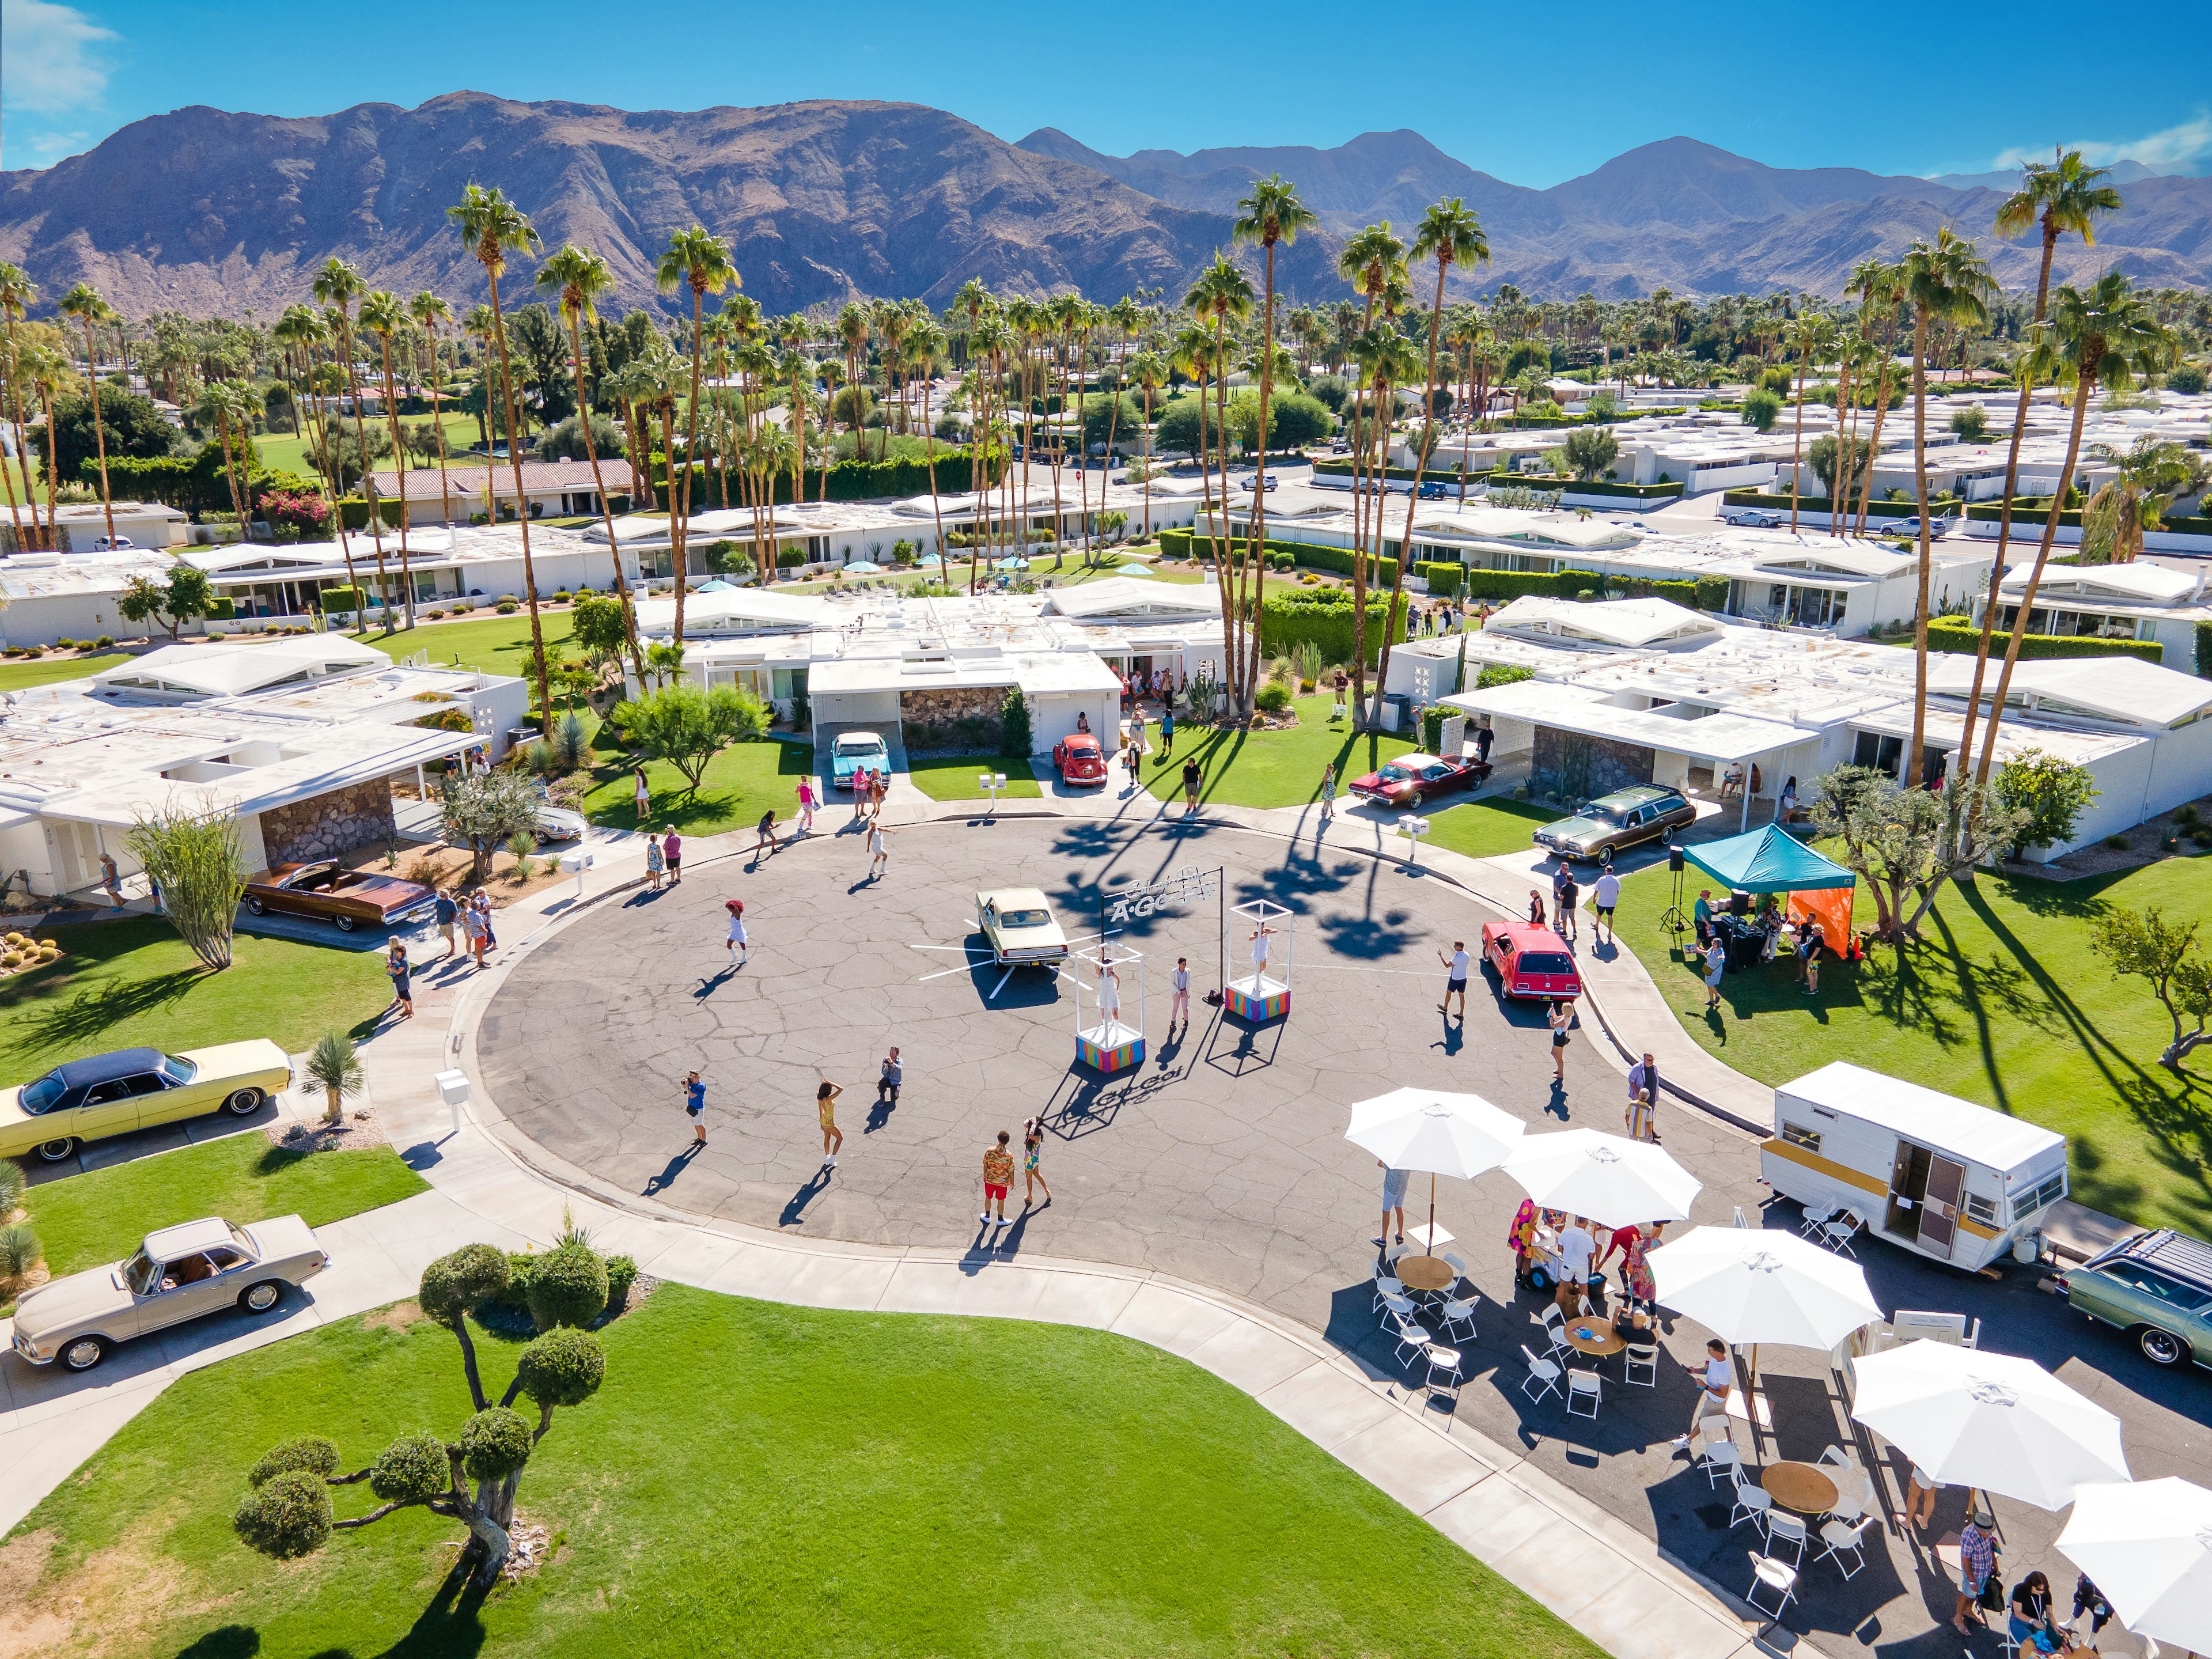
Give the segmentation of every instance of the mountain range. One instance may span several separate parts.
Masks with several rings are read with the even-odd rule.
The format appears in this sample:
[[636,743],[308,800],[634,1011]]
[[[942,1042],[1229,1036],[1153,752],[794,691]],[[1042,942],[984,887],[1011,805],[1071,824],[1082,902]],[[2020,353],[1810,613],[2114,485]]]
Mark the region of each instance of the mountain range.
[[[747,291],[773,313],[863,296],[920,296],[941,307],[971,276],[1003,292],[1082,291],[1098,299],[1149,287],[1173,295],[1231,239],[1235,205],[1254,178],[1278,171],[1297,184],[1322,224],[1277,256],[1278,283],[1295,301],[1341,298],[1334,258],[1347,232],[1382,218],[1408,232],[1439,196],[1460,196],[1483,216],[1492,263],[1455,277],[1455,294],[1486,293],[1505,281],[1537,297],[1804,289],[1835,293],[1852,264],[1952,223],[1978,237],[2008,287],[2033,280],[2033,247],[1998,244],[1988,229],[2002,191],[1979,178],[1912,179],[1846,168],[1776,169],[1685,137],[1645,145],[1546,191],[1515,185],[1466,165],[1408,131],[1364,134],[1334,149],[1260,147],[1107,156],[1051,128],[1010,144],[952,114],[913,104],[833,100],[680,112],[513,100],[458,91],[411,109],[368,103],[323,117],[282,118],[191,106],[131,124],[88,152],[44,169],[0,173],[0,258],[25,265],[50,302],[75,281],[90,281],[131,316],[157,309],[266,317],[307,295],[313,271],[333,253],[353,262],[373,287],[435,289],[465,304],[484,296],[486,279],[445,216],[469,181],[499,185],[532,217],[549,246],[573,239],[605,254],[617,280],[611,303],[689,309],[682,295],[655,295],[654,264],[672,231],[702,222],[732,242]],[[2196,286],[2212,282],[2212,179],[2144,176],[2127,183],[2128,206],[2092,249],[2066,248],[2063,274],[2085,275],[2118,260],[2148,283]],[[502,295],[519,302],[532,267],[518,259]]]

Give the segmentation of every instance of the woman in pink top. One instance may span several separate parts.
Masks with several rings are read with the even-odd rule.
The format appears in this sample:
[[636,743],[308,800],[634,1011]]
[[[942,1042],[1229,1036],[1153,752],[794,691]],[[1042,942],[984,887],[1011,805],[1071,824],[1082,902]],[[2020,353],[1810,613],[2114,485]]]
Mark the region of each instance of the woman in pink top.
[[799,833],[805,834],[811,832],[816,801],[810,780],[802,778],[797,786],[797,797],[799,807]]
[[667,827],[662,844],[663,853],[671,886],[680,883],[682,842],[674,826],[671,824]]

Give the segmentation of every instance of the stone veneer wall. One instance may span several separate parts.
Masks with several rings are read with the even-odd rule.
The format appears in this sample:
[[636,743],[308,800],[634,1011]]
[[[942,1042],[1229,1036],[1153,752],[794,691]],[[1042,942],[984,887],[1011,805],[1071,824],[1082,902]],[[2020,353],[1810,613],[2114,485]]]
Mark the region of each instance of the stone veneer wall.
[[265,855],[271,866],[331,858],[360,847],[389,842],[397,833],[389,781],[380,778],[262,812],[259,817]]
[[[1006,687],[902,688],[899,696],[904,742],[909,749],[941,747],[957,744],[987,752],[994,751],[1002,737],[1001,708],[1007,691]],[[972,744],[962,743],[956,728],[962,720],[981,720],[988,730],[978,732]]]
[[1577,804],[1634,785],[1652,782],[1656,757],[1654,749],[1570,733],[1540,725],[1535,727],[1530,775],[1530,792],[1540,797]]

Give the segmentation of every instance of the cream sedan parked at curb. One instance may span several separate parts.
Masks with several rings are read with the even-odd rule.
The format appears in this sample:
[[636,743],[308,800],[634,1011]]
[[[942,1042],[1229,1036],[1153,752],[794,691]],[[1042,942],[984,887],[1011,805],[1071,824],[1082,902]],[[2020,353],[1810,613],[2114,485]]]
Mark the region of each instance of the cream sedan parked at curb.
[[278,1307],[285,1286],[297,1286],[330,1265],[311,1230],[297,1214],[239,1226],[214,1217],[150,1232],[130,1260],[53,1280],[21,1296],[12,1328],[14,1351],[33,1365],[59,1362],[70,1371],[89,1370],[118,1343],[198,1317],[236,1308],[250,1316],[265,1315]]
[[247,1117],[291,1084],[289,1056],[278,1045],[266,1039],[254,1039],[169,1054],[153,1048],[130,1048],[66,1062],[27,1085],[0,1090],[0,1156],[36,1155],[50,1163],[66,1158],[81,1141],[107,1138],[141,1128],[219,1112]]

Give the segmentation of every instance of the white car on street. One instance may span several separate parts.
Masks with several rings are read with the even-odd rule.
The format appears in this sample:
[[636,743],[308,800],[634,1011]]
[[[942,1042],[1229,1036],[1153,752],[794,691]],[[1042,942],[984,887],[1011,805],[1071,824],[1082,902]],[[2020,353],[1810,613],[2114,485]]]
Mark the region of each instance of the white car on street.
[[1054,965],[1069,956],[1069,945],[1044,894],[1036,888],[1010,888],[980,891],[975,896],[978,927],[1000,966]]

